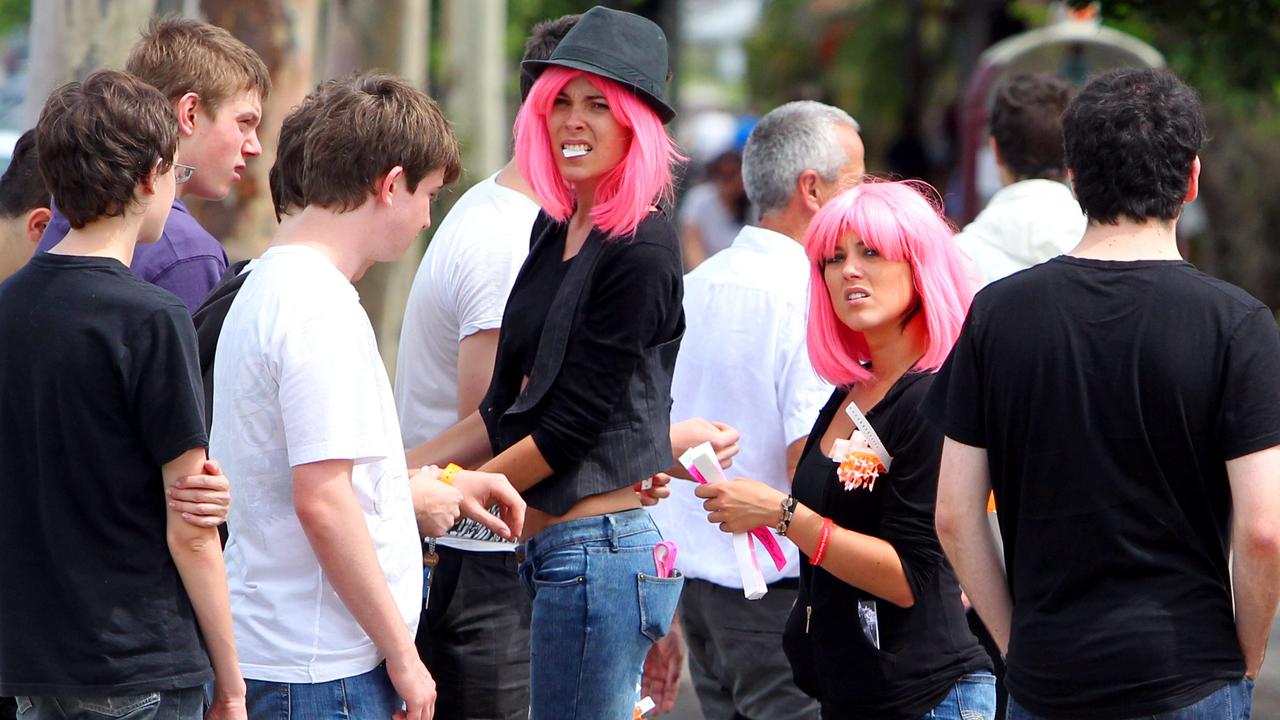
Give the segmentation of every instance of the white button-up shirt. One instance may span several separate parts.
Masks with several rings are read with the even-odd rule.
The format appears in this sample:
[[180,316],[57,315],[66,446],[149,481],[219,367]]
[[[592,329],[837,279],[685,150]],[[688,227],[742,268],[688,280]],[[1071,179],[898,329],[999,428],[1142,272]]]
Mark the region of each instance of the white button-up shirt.
[[[812,369],[805,343],[810,266],[801,244],[787,236],[755,226],[745,226],[729,248],[713,255],[686,276],[684,304],[687,326],[674,372],[672,422],[698,417],[729,423],[741,432],[741,449],[727,475],[757,479],[789,494],[786,446],[807,435],[832,390]],[[650,509],[665,538],[678,544],[677,567],[687,576],[734,588],[742,587],[730,536],[709,523],[691,482],[676,480],[671,484],[672,496]],[[787,539],[778,538],[789,561],[780,573],[762,549],[757,548],[766,583],[798,575],[798,551]]]

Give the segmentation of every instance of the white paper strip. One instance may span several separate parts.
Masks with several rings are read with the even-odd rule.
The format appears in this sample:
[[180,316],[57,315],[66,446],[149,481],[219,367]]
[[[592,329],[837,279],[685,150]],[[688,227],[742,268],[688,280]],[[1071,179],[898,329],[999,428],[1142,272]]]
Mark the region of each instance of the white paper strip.
[[[758,600],[766,595],[767,589],[754,549],[754,543],[748,533],[734,533],[732,539],[745,597],[749,600]],[[727,480],[721,468],[713,448],[708,441],[691,448],[681,455],[680,461],[691,473],[695,470],[709,483],[723,482]]]

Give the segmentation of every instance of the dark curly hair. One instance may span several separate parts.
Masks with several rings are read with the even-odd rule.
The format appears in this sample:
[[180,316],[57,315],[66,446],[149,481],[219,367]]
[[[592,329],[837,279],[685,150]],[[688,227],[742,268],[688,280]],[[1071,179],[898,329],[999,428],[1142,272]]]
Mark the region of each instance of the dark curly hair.
[[125,72],[100,69],[81,82],[70,82],[54,90],[45,102],[35,131],[39,170],[58,208],[76,230],[98,219],[123,215],[135,196],[137,185],[157,169],[165,173],[175,157],[178,143],[178,122],[172,107],[160,91]]
[[[567,33],[576,25],[581,16],[580,14],[568,14],[555,19],[543,21],[535,25],[530,32],[526,42],[522,61],[547,60]],[[527,98],[534,82],[533,77],[521,70],[519,80],[520,93],[522,102]]]
[[34,127],[23,133],[15,145],[10,163],[0,180],[0,216],[11,218],[17,217],[37,208],[49,208],[49,193],[37,166],[35,131]]
[[1067,164],[1074,176],[1074,190],[1081,206],[1090,220],[1115,225],[1122,216],[1141,222],[1149,218],[1172,220],[1178,216],[1189,187],[1192,165],[1205,139],[1204,119],[1196,92],[1167,70],[1125,69],[1105,73],[1088,84],[1068,107],[1062,120]]
[[1017,180],[1037,178],[1064,180],[1066,173],[1062,133],[1062,114],[1071,100],[1072,86],[1064,80],[1046,73],[1018,75],[1000,86],[995,95],[990,122],[990,132],[996,143],[1001,160]]

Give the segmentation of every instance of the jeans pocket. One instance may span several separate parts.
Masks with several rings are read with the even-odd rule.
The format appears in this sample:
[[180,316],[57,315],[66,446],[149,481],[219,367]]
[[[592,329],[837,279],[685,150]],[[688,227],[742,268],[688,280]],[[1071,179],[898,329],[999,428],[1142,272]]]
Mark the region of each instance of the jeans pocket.
[[654,643],[668,633],[675,612],[683,586],[684,578],[676,571],[669,577],[661,578],[643,573],[637,575],[639,602],[640,631]]
[[33,703],[30,697],[26,696],[18,696],[15,699],[17,717],[20,717],[28,712],[33,707]]
[[88,698],[60,698],[59,703],[68,715],[73,715],[69,708],[74,707],[83,712],[96,714],[106,718],[113,718],[119,720],[146,720],[155,716],[161,700],[160,692],[135,695]]

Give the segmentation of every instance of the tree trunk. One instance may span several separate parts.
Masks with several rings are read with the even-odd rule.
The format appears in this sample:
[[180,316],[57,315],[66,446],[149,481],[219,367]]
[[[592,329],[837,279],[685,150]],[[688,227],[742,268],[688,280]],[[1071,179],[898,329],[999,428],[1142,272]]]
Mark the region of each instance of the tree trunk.
[[82,79],[94,70],[105,67],[122,68],[130,50],[157,6],[155,0],[118,0],[114,2],[102,2],[98,0],[32,0],[32,10],[29,85],[21,116],[24,127],[34,126],[47,97],[52,90],[66,82]]
[[201,7],[209,22],[224,28],[258,53],[271,74],[273,89],[263,105],[263,115],[258,132],[263,149],[261,157],[249,161],[243,178],[223,202],[192,200],[192,211],[209,231],[223,242],[233,260],[257,256],[264,250],[277,226],[267,182],[268,172],[274,161],[280,126],[284,117],[315,85],[314,73],[317,37],[320,31],[321,0],[202,0]]
[[[331,0],[328,6],[325,77],[340,77],[356,71],[379,69],[390,71],[425,91],[428,65],[430,0]],[[388,373],[393,377],[404,310],[423,244],[422,238],[397,263],[381,263],[373,266],[357,284],[362,303],[371,320]]]

